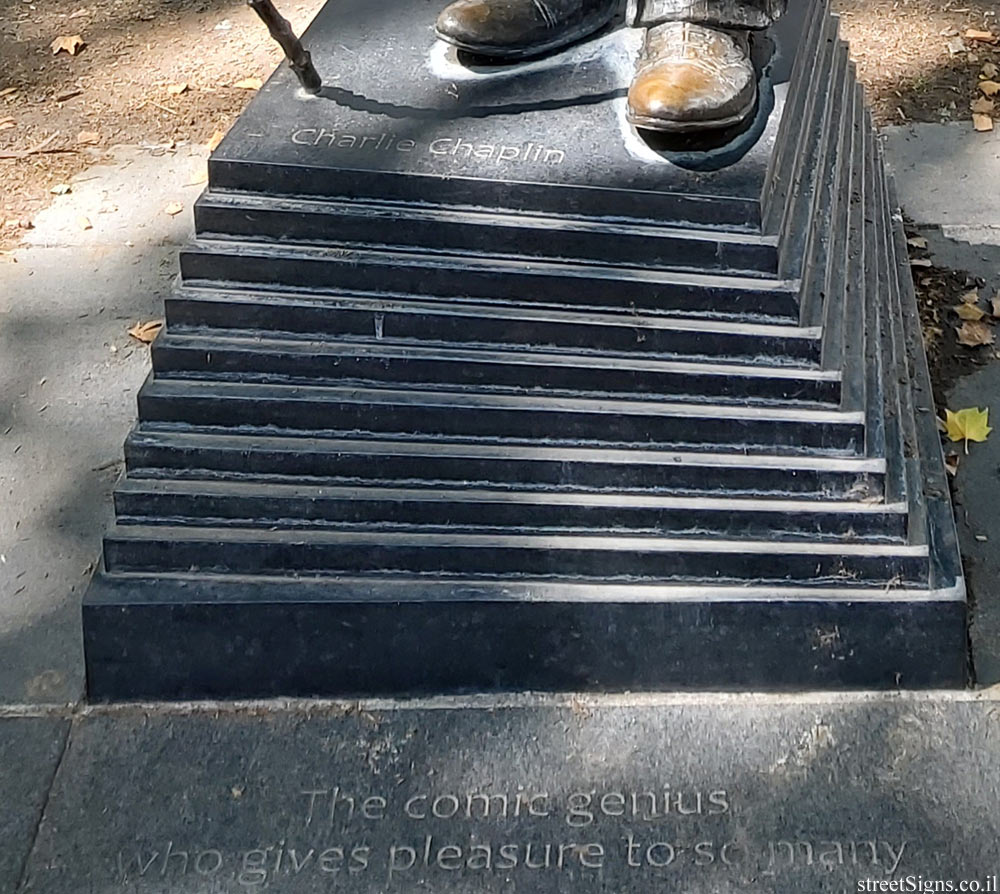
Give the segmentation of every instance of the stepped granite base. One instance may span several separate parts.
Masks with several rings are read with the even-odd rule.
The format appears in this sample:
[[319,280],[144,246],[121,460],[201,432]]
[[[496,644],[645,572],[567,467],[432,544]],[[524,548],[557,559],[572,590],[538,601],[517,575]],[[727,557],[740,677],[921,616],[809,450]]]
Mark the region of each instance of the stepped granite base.
[[540,690],[893,688],[962,685],[967,674],[964,587],[901,227],[873,128],[834,21],[822,3],[799,2],[754,48],[762,95],[754,120],[705,149],[687,140],[647,140],[625,125],[625,95],[642,34],[619,20],[598,36],[549,59],[489,69],[433,40],[434,6],[418,0],[381,4],[342,0],[324,8],[303,38],[327,86],[308,98],[284,67],[270,79],[211,158],[209,187],[196,206],[197,240],[181,254],[181,281],[167,304],[167,329],[153,348],[154,371],[139,397],[139,422],[126,446],[127,475],[116,492],[117,519],[83,608],[89,693],[95,700]]

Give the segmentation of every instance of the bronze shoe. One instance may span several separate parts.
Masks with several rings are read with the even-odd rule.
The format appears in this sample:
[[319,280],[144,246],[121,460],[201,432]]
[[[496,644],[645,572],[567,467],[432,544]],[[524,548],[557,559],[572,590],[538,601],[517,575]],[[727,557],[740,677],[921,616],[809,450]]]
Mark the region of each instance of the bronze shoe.
[[436,24],[437,35],[443,40],[473,54],[495,58],[514,59],[540,55],[560,48],[584,38],[609,22],[617,10],[620,0],[456,0],[441,13]]
[[643,52],[628,95],[628,120],[637,127],[656,131],[683,132],[731,127],[745,120],[754,109],[757,93],[757,77],[749,56],[748,34],[740,31],[730,32],[684,22],[668,22],[647,29]]

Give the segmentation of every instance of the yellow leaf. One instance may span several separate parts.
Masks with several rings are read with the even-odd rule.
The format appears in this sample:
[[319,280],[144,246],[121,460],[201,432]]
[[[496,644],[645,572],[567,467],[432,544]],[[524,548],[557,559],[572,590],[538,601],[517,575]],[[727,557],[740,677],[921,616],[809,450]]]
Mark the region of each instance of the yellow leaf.
[[992,80],[984,80],[979,82],[978,87],[980,91],[989,97],[1000,93],[1000,82]]
[[994,342],[994,334],[988,325],[984,322],[972,321],[965,321],[961,327],[956,329],[958,342],[965,346],[973,347],[991,344]]
[[984,315],[985,317],[985,312],[975,304],[963,302],[953,307],[954,311],[962,320],[975,321],[981,320]]
[[144,323],[138,323],[128,330],[128,334],[145,344],[150,344],[158,335],[164,324],[163,320],[151,320]]
[[233,85],[235,88],[255,90],[259,90],[262,86],[263,82],[261,78],[257,77],[249,77],[237,82]]
[[988,423],[988,408],[982,411],[974,407],[960,410],[956,412],[946,409],[946,425],[948,438],[953,442],[964,441],[966,453],[968,452],[968,441],[984,442],[992,430]]
[[973,114],[972,119],[974,127],[977,132],[988,132],[993,130],[993,120],[989,115],[981,114]]
[[86,45],[85,42],[80,34],[59,36],[51,42],[50,46],[53,56],[62,51],[66,52],[70,55],[75,55]]

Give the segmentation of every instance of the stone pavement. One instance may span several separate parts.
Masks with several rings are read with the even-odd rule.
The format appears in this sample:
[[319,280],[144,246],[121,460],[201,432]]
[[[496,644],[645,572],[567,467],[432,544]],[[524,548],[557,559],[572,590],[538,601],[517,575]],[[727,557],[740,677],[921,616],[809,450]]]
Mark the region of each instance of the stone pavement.
[[[119,148],[112,163],[88,169],[36,219],[25,246],[0,262],[0,379],[9,398],[0,405],[0,703],[63,704],[79,701],[83,691],[79,609],[82,593],[99,552],[101,532],[111,518],[110,490],[122,468],[122,443],[136,413],[135,394],[148,370],[148,348],[126,334],[132,324],[162,316],[162,299],[176,271],[177,249],[191,230],[191,205],[202,187],[188,185],[204,166],[204,149]],[[163,210],[172,201],[182,202],[185,210],[173,217]]]
[[[895,175],[901,204],[908,217],[917,224],[927,238],[930,257],[935,266],[964,271],[986,283],[980,294],[991,297],[1000,293],[1000,131],[974,134],[967,124],[919,125],[889,128],[886,133],[887,158]],[[962,457],[953,490],[962,555],[972,606],[970,637],[976,680],[981,686],[1000,683],[1000,556],[995,545],[1000,538],[1000,439],[994,437],[970,449],[968,456]],[[948,408],[989,407],[994,420],[1000,416],[1000,364],[995,350],[976,349],[979,369],[955,382],[946,396]]]
[[[614,890],[662,887],[690,892],[858,890],[857,880],[904,877],[984,879],[999,870],[1000,690],[912,695],[706,695],[413,703],[85,707],[78,605],[110,511],[109,499],[149,352],[126,334],[134,322],[159,317],[197,192],[198,151],[181,149],[121,148],[112,164],[88,171],[38,219],[28,244],[0,264],[0,376],[12,398],[0,403],[0,723],[0,891],[313,891],[337,885],[349,890],[491,891],[501,887]],[[998,288],[996,184],[1000,183],[1000,142],[932,128],[888,134],[889,155],[907,214],[926,227],[935,263],[976,272]],[[961,534],[974,601],[973,654],[980,684],[1000,681],[1000,563],[992,546],[1000,439],[973,446],[955,483]],[[1000,366],[992,362],[954,386],[951,406],[986,405],[998,391]],[[162,210],[176,200],[185,206],[176,217]]]

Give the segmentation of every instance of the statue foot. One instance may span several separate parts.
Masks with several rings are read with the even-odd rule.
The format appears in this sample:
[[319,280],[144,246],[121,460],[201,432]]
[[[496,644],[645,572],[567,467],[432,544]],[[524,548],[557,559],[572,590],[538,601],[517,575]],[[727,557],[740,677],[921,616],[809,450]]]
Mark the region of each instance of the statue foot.
[[739,124],[752,112],[756,101],[757,85],[756,73],[750,60],[747,31],[725,31],[686,22],[669,22],[648,28],[642,55],[628,95],[628,120],[637,127],[656,131],[683,132],[723,128]]
[[441,39],[471,53],[493,58],[514,59],[541,55],[580,40],[607,24],[618,10],[619,0],[456,0],[443,11],[437,20],[436,31]]

